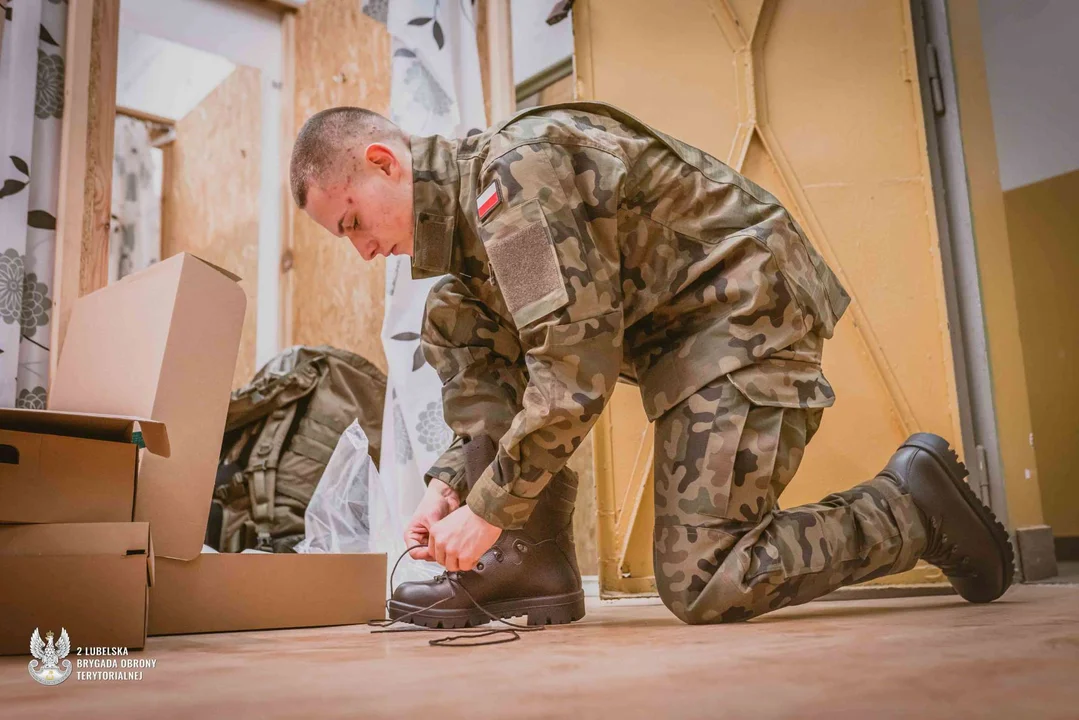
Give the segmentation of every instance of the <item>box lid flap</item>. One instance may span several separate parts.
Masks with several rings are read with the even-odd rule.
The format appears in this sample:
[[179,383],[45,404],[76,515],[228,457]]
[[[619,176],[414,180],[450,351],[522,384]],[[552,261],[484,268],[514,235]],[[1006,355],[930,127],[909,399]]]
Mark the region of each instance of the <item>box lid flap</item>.
[[104,414],[65,412],[42,410],[0,408],[0,429],[118,442],[132,442],[134,433],[140,433],[144,444],[151,453],[164,457],[171,455],[167,431],[164,423],[142,418]]
[[239,276],[203,258],[191,254],[190,257],[203,263],[212,268],[233,281],[238,282],[243,279]]
[[79,413],[103,413],[151,419],[167,426],[169,457],[146,455],[140,465],[134,519],[152,522],[155,551],[163,557],[191,559],[199,555],[205,534],[246,307],[246,295],[231,273],[183,252],[75,301],[49,397],[49,410]]
[[149,524],[144,522],[125,523],[84,523],[17,525],[0,525],[0,556],[24,556],[121,555],[142,554],[151,555]]

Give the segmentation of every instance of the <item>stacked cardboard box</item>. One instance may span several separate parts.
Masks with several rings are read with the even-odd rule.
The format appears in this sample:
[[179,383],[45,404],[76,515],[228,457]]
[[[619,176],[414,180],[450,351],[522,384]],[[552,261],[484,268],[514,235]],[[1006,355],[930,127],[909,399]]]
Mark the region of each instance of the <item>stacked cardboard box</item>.
[[50,394],[50,410],[0,410],[0,540],[0,654],[27,653],[32,630],[67,629],[73,646],[143,647],[146,635],[311,626],[357,623],[384,616],[385,554],[307,555],[225,555],[201,553],[246,302],[234,275],[185,253],[77,300],[74,306]]

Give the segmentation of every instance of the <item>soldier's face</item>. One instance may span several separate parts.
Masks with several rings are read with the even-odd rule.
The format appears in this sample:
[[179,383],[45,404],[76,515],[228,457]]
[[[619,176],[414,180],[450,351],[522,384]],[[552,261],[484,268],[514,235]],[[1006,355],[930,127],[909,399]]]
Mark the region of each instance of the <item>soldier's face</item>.
[[403,150],[377,143],[350,149],[340,168],[333,172],[320,183],[312,183],[308,190],[305,210],[317,223],[337,237],[346,237],[365,260],[391,255],[413,255],[413,206],[411,160]]

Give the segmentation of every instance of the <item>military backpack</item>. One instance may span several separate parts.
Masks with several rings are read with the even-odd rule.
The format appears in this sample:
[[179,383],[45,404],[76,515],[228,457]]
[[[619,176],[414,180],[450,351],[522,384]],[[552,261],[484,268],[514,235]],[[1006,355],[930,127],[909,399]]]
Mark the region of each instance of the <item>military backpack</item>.
[[287,553],[304,536],[304,512],[342,433],[356,419],[370,441],[370,453],[377,466],[379,458],[386,377],[377,367],[356,354],[327,346],[298,346],[281,353],[262,368],[248,385],[232,392],[205,543],[222,552],[239,552],[248,548]]

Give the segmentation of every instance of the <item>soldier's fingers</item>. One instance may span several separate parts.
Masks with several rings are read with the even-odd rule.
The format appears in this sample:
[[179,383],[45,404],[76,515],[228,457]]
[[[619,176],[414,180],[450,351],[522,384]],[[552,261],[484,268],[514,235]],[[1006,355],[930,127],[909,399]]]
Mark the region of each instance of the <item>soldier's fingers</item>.
[[455,572],[461,569],[458,562],[458,557],[456,552],[451,550],[447,550],[442,565],[450,572]]
[[434,533],[431,533],[428,537],[428,555],[441,565],[444,555],[444,551],[440,552],[440,548],[436,537]]
[[407,547],[412,547],[416,545],[426,545],[428,534],[425,528],[413,525],[409,527],[405,532],[404,539]]
[[413,559],[422,560],[431,560],[433,558],[428,547],[417,547],[410,551],[409,554]]

